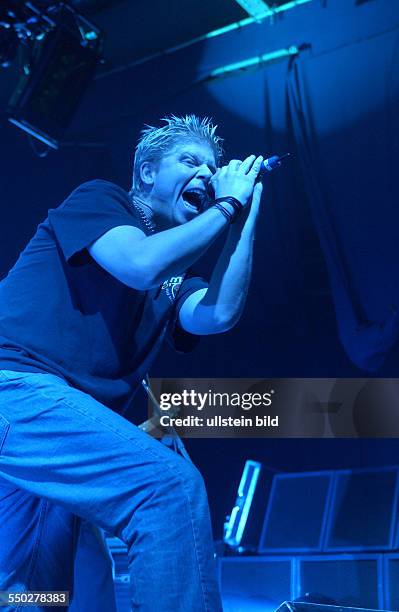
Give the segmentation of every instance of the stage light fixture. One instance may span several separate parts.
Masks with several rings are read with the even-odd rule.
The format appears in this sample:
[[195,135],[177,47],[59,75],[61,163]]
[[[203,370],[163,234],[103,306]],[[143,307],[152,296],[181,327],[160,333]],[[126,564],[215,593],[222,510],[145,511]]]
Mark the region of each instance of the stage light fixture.
[[237,3],[251,16],[256,18],[260,15],[264,13],[264,11],[271,7],[263,0],[236,0]]
[[252,460],[246,460],[239,485],[234,506],[224,525],[224,536],[223,540],[230,548],[239,552],[250,551],[257,551],[272,482],[276,471],[275,469]]
[[245,465],[242,477],[240,483],[235,504],[225,525],[224,542],[235,548],[240,546],[242,537],[247,521],[249,512],[253,499],[257,483],[261,469],[261,464],[254,461],[248,460]]
[[18,38],[16,34],[12,28],[6,23],[0,22],[0,65],[4,68],[8,67],[13,61],[16,55],[18,46]]
[[8,107],[8,120],[15,125],[51,147],[57,149],[61,139],[72,118],[101,58],[101,52],[103,37],[101,31],[93,24],[65,3],[54,4],[44,9],[35,2],[21,3],[17,0],[7,0],[8,10],[2,12],[8,30],[13,31],[19,41],[27,50],[20,66],[20,79],[10,99]]

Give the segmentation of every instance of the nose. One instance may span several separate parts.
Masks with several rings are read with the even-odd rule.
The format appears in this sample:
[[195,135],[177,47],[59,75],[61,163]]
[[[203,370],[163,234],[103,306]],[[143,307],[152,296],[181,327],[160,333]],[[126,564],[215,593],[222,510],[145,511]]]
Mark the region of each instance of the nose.
[[197,175],[199,178],[203,178],[207,180],[208,180],[213,176],[213,172],[210,169],[207,164],[204,163],[198,168]]

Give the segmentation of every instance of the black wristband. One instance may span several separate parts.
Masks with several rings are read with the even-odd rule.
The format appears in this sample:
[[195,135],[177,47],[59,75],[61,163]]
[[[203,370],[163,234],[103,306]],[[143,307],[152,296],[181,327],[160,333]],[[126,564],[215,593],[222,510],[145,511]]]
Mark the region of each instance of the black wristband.
[[233,222],[235,218],[234,214],[230,213],[227,209],[223,207],[221,203],[216,203],[214,206],[214,208],[218,209],[229,222],[230,223],[232,223]]
[[232,196],[226,196],[224,197],[218,198],[215,200],[215,204],[217,204],[226,203],[231,205],[234,211],[233,215],[229,212],[231,219],[230,223],[233,223],[237,218],[243,209],[244,207],[239,200],[235,198]]
[[232,196],[224,196],[226,197],[217,198],[215,201],[216,203],[221,202],[225,202],[231,205],[234,209],[234,210],[237,214],[242,211],[244,207],[242,203],[239,200]]

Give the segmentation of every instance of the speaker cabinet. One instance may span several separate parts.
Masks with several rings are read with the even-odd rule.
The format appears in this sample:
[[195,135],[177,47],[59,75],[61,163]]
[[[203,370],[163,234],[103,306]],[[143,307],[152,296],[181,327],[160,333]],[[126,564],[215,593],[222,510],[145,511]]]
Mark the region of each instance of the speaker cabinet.
[[327,531],[325,550],[330,552],[341,551],[347,552],[351,551],[382,550],[392,548],[394,539],[395,522],[397,511],[398,485],[398,468],[385,468],[383,469],[344,471],[336,472],[334,479],[331,513]]
[[323,472],[307,472],[284,474],[279,474],[274,477],[259,548],[259,552],[263,553],[278,552],[318,552],[322,550],[323,535],[325,530],[328,504],[330,496],[332,481],[332,472],[325,471]]
[[292,559],[283,557],[274,558],[252,557],[232,558],[223,558],[219,560],[219,570],[220,586],[223,600],[224,612],[249,612],[253,610],[273,610],[281,604],[281,602],[291,598],[292,592]]
[[307,593],[320,594],[333,600],[341,606],[378,609],[383,607],[382,570],[382,558],[376,555],[361,556],[357,554],[356,558],[341,554],[334,556],[302,558],[298,559],[297,588],[296,596],[302,597]]
[[385,599],[386,603],[385,605],[386,609],[393,611],[399,611],[399,553],[389,555],[385,555],[384,564],[384,573]]

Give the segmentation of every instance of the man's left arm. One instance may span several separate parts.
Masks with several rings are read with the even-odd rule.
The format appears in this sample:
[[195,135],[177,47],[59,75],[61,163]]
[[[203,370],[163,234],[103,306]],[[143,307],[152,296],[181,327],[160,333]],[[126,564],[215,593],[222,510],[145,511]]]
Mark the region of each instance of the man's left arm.
[[255,229],[262,191],[262,184],[258,182],[255,186],[249,213],[236,221],[231,227],[224,247],[215,267],[207,289],[202,289],[190,295],[183,304],[179,313],[179,321],[182,328],[193,334],[206,335],[224,332],[232,328],[238,321],[244,309],[250,281],[252,268],[253,245]]

